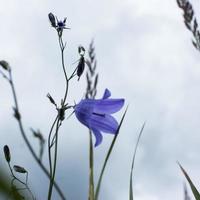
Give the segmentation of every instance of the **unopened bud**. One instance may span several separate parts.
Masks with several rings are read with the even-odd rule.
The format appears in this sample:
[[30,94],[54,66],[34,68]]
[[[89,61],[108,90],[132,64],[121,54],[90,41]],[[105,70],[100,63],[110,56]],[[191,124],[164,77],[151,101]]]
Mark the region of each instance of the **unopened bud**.
[[85,53],[85,48],[83,46],[79,46],[78,49],[78,53],[83,56]]
[[7,61],[3,60],[0,61],[0,67],[1,65],[3,69],[9,71],[10,69],[9,63]]
[[27,173],[26,169],[20,166],[16,165],[14,165],[13,168],[16,172],[21,173]]
[[77,72],[78,80],[79,80],[81,75],[83,74],[85,67],[85,60],[83,56],[81,56],[81,57],[78,64],[77,68]]
[[11,158],[11,156],[9,148],[6,144],[4,147],[4,155],[7,162],[10,162]]
[[51,96],[48,92],[47,97],[50,101],[52,104],[56,105],[56,104],[52,96]]
[[52,26],[52,27],[56,28],[56,21],[55,16],[51,13],[48,14],[48,15],[50,22]]

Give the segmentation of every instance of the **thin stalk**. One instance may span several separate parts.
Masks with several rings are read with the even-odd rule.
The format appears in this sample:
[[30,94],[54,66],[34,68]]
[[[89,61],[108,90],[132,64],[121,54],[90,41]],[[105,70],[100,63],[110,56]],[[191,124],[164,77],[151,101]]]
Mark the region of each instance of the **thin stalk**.
[[133,157],[131,167],[130,177],[129,188],[129,200],[133,200],[133,172],[135,161],[137,151],[140,139],[142,135],[145,125],[145,123],[143,124],[137,139],[136,145],[135,145]]
[[[38,157],[35,152],[26,135],[24,130],[22,122],[21,117],[20,117],[17,119],[20,131],[23,138],[27,146],[33,157],[43,171],[47,176],[49,179],[50,177],[50,176],[49,172]],[[18,104],[17,97],[13,81],[12,74],[11,70],[9,70],[9,82],[11,87],[14,100],[15,108],[17,113],[20,113]],[[67,199],[65,198],[63,193],[55,181],[54,184],[55,188],[62,200],[63,200]]]
[[53,129],[58,119],[58,116],[56,116],[56,118],[53,123],[50,130],[48,138],[48,152],[49,160],[50,174],[50,180],[52,177],[52,165],[51,150],[51,137]]
[[108,161],[111,154],[117,138],[122,124],[126,114],[128,107],[127,107],[122,117],[117,130],[111,144],[109,148],[103,164],[103,166],[101,170],[97,185],[95,192],[95,199],[93,200],[98,200],[99,193],[101,185],[102,180],[106,166]]
[[15,176],[12,169],[10,165],[10,163],[8,163],[8,164],[12,177],[22,184],[25,185],[26,185],[26,184]]
[[30,188],[29,188],[27,183],[28,179],[27,176],[28,178],[28,171],[26,174],[26,182],[21,181],[20,179],[15,176],[15,174],[14,174],[9,162],[8,163],[8,164],[11,174],[13,178],[12,182],[10,183],[14,183],[15,179],[16,180],[20,183],[26,187],[23,189],[27,189],[29,192],[33,200],[35,199],[32,192],[31,192]]
[[89,134],[89,195],[88,200],[94,200],[94,169],[93,171],[94,167],[94,162],[93,147],[92,134],[90,129]]
[[[51,176],[49,186],[48,196],[48,200],[50,200],[52,195],[53,183],[55,179],[55,175],[57,162],[58,146],[58,134],[61,120],[59,119],[59,115],[57,121],[56,125],[55,140],[54,157],[54,161],[53,166],[52,168],[51,155],[51,150],[52,145],[48,144],[49,152],[49,160],[51,163]],[[65,67],[64,53],[65,45],[63,43],[62,36],[58,35],[59,40],[59,44],[61,52],[61,58],[62,66],[66,83],[65,93],[63,99],[62,98],[61,109],[64,106],[67,98],[69,85],[69,81],[67,75],[67,73]]]
[[67,75],[65,67],[64,55],[64,51],[65,47],[63,44],[62,37],[59,37],[59,43],[61,51],[61,54],[62,66],[65,78],[66,83],[66,87],[64,96],[63,100],[63,104],[65,104],[68,92],[69,85],[69,81]]
[[60,126],[59,123],[60,125],[60,120],[57,120],[56,127],[56,131],[55,136],[56,134],[55,141],[55,149],[54,160],[54,164],[53,168],[52,175],[49,186],[48,199],[49,200],[51,200],[53,185],[55,177],[56,168],[57,160],[57,153],[58,147],[57,149],[58,145],[58,131]]

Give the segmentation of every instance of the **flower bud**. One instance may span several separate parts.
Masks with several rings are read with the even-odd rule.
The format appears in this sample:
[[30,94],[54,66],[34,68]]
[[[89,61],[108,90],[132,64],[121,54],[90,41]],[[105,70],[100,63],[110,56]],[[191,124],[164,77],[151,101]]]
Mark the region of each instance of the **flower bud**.
[[51,96],[48,92],[47,97],[50,101],[52,104],[56,105],[56,104],[52,96]]
[[52,27],[56,28],[56,21],[55,16],[51,13],[48,14],[48,15],[50,22],[52,26]]
[[81,57],[78,64],[77,68],[77,72],[78,80],[79,80],[81,75],[83,74],[85,67],[85,60],[83,56],[81,56]]
[[78,52],[82,57],[85,53],[85,48],[83,46],[79,46],[78,48]]
[[6,144],[4,147],[4,155],[7,162],[10,162],[11,158],[11,156],[9,148]]
[[4,60],[1,60],[0,62],[0,66],[5,70],[9,71],[10,69],[9,63]]
[[26,169],[20,166],[16,165],[14,165],[13,168],[16,172],[21,173],[27,173]]

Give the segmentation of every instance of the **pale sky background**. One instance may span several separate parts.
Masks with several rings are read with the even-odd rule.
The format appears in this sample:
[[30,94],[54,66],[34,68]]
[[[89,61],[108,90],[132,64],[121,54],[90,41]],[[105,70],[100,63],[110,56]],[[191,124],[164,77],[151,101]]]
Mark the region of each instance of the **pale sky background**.
[[[64,80],[60,63],[60,55],[56,33],[50,26],[47,16],[50,11],[60,18],[67,17],[67,24],[72,30],[64,32],[64,40],[68,42],[65,56],[68,70],[72,71],[75,66],[70,65],[78,59],[77,48],[80,44],[87,48],[92,38],[94,38],[100,76],[98,88],[98,97],[101,97],[105,88],[109,88],[114,98],[123,97],[130,106],[104,177],[100,196],[100,200],[128,200],[128,193],[129,175],[132,155],[137,136],[144,121],[146,121],[146,127],[137,153],[134,178],[134,191],[135,199],[142,200],[183,200],[183,184],[185,180],[176,163],[177,159],[183,165],[199,188],[200,168],[200,91],[200,54],[191,44],[191,34],[184,26],[182,12],[178,7],[175,0],[164,1],[160,0],[105,0],[97,1],[87,0],[81,1],[75,0],[71,1],[23,0],[0,0],[0,58],[8,61],[12,67],[23,121],[27,131],[37,150],[38,144],[34,140],[29,130],[30,127],[39,128],[46,137],[55,115],[54,109],[45,96],[49,92],[58,100],[63,96]],[[57,179],[69,200],[82,200],[87,199],[88,183],[88,130],[72,116],[70,119],[64,122],[60,132],[59,159],[57,170]],[[0,78],[0,147],[8,143],[12,152],[13,164],[23,165],[29,172],[30,185],[38,200],[46,199],[48,185],[47,178],[42,173],[31,156],[21,137],[16,121],[12,116],[12,109],[13,101],[10,89],[6,81]],[[104,137],[102,145],[95,149],[95,164],[97,176],[112,136],[108,135]],[[82,97],[85,90],[85,79],[83,76],[79,82],[74,80],[70,87],[70,102],[79,101]],[[200,2],[196,0],[191,1],[195,9],[199,10]],[[1,152],[0,164],[7,169]],[[117,116],[118,120],[123,113],[123,109]],[[60,199],[55,195],[54,200]]]

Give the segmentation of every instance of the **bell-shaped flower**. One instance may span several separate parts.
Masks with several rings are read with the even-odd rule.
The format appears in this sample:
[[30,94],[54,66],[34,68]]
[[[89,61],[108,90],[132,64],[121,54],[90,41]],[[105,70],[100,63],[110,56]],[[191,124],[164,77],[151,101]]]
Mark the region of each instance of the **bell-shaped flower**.
[[105,91],[102,99],[86,99],[82,100],[76,105],[74,109],[75,113],[76,116],[79,121],[90,129],[93,133],[96,139],[95,146],[95,147],[99,145],[102,141],[103,137],[102,132],[104,133],[117,134],[118,124],[117,120],[110,114],[112,114],[117,112],[123,107],[125,99],[115,99],[109,98],[111,95],[110,91],[107,88]]

